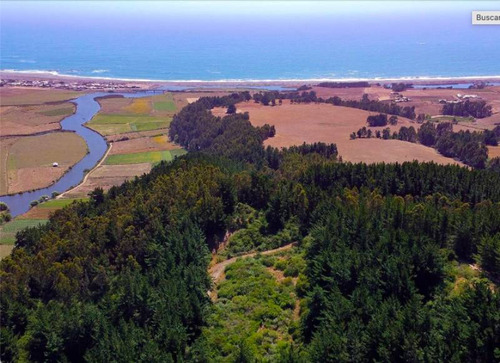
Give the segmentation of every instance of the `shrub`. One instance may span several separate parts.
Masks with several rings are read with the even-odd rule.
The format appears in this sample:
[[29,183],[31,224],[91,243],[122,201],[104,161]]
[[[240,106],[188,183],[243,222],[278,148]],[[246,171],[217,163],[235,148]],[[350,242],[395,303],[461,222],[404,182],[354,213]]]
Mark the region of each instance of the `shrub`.
[[299,267],[293,264],[288,264],[284,271],[284,276],[289,277],[297,277],[299,273]]
[[286,269],[287,265],[287,261],[283,259],[280,259],[279,261],[278,259],[274,265],[274,268],[278,270],[283,271]]
[[388,122],[386,114],[377,114],[379,115],[374,115],[368,116],[367,121],[368,125],[372,127],[382,126],[386,126]]

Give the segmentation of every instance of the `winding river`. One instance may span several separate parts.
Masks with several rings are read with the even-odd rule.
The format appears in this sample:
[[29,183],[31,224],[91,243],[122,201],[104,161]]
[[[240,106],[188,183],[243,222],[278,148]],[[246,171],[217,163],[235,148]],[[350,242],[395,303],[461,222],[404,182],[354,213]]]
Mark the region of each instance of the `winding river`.
[[135,98],[148,96],[155,94],[162,93],[162,91],[141,91],[133,93],[115,93],[103,92],[88,94],[79,97],[72,101],[76,104],[76,112],[72,115],[67,117],[61,121],[61,126],[62,130],[67,130],[74,131],[86,141],[89,152],[77,163],[52,185],[46,188],[38,189],[33,191],[3,196],[0,197],[0,201],[7,204],[13,217],[17,216],[26,212],[30,209],[30,204],[33,200],[37,200],[44,195],[50,196],[53,192],[61,193],[68,190],[77,185],[83,180],[86,170],[91,170],[105,154],[108,146],[104,138],[98,133],[82,125],[87,122],[100,110],[100,106],[96,98],[107,96],[122,96],[126,98]]
[[[48,187],[27,192],[10,195],[0,196],[0,201],[7,204],[10,210],[12,217],[25,213],[30,209],[30,203],[45,195],[51,196],[52,192],[62,193],[79,184],[83,179],[86,171],[93,169],[100,159],[105,155],[107,148],[107,144],[104,138],[98,133],[82,125],[87,122],[100,110],[100,106],[96,99],[97,98],[108,96],[122,96],[126,98],[136,98],[150,96],[154,94],[160,94],[164,91],[184,91],[200,87],[172,86],[167,86],[156,90],[140,91],[132,93],[110,92],[101,92],[83,95],[72,101],[76,106],[76,112],[72,115],[67,117],[61,121],[61,126],[62,130],[74,131],[86,141],[89,153],[77,163],[52,185]],[[264,90],[293,90],[295,89],[281,86],[256,86],[252,87],[246,86],[237,86],[234,88],[250,88]],[[211,88],[207,86],[202,88]]]

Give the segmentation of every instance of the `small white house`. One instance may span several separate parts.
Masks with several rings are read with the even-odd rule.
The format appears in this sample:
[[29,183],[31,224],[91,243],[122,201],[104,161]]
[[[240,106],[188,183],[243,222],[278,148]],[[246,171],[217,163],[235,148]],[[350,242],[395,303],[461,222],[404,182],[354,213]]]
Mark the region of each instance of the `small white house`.
[[60,165],[56,162],[53,162],[52,166],[53,164],[53,167],[57,167]]

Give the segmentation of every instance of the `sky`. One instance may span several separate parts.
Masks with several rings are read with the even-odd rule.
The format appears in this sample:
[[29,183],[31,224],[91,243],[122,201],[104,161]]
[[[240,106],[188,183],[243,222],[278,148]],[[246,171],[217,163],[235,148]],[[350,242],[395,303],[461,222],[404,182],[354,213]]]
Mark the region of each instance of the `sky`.
[[437,14],[444,15],[464,13],[470,14],[471,10],[496,10],[500,9],[498,2],[466,1],[327,1],[173,1],[10,1],[1,0],[0,5],[2,22],[12,23],[39,22],[61,22],[78,19],[85,19],[89,21],[106,19],[110,22],[121,20],[133,19],[137,20],[156,19],[163,17],[209,17],[225,18],[233,16],[254,17],[269,17],[274,18],[296,16],[338,16],[361,17],[377,15],[420,14]]

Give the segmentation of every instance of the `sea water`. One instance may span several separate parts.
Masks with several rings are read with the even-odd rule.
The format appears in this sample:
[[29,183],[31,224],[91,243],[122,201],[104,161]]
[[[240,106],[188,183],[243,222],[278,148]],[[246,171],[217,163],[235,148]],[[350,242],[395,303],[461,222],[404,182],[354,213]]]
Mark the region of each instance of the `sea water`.
[[[461,12],[447,16],[436,14],[369,15],[328,15],[281,16],[266,14],[250,16],[172,16],[167,12],[150,19],[130,16],[122,19],[110,17],[78,17],[61,19],[44,15],[13,18],[5,14],[2,19],[0,45],[0,68],[4,70],[29,71],[49,71],[59,74],[130,79],[173,80],[257,80],[394,78],[500,76],[500,26],[472,26],[469,12]],[[385,2],[386,6],[391,8],[391,2]]]

